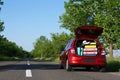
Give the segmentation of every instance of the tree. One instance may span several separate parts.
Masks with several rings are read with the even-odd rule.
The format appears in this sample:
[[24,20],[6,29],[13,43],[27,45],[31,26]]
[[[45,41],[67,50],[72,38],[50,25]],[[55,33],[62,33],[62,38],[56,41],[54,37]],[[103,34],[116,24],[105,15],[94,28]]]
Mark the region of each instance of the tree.
[[49,40],[44,36],[39,36],[41,37],[37,39],[34,45],[34,49],[33,49],[32,53],[34,57],[47,58],[54,58],[55,60],[56,56],[57,58],[59,54],[60,56],[60,48],[63,47],[64,47],[68,40],[72,38],[74,36],[72,34],[70,35],[66,33],[62,32],[64,33],[58,34],[60,33],[51,33],[51,40]]
[[[27,57],[25,52],[27,51],[23,50],[23,48],[16,45],[16,43],[10,41],[6,38],[2,38],[0,41],[0,58],[3,57],[12,57],[25,58],[25,55]],[[27,53],[27,55],[28,55],[28,54]]]
[[60,48],[65,47],[65,46],[68,41],[69,40],[74,36],[72,34],[68,34],[64,32],[60,33],[62,34],[56,33],[57,34],[53,33],[55,34],[51,34],[52,40],[52,44],[53,48],[52,48],[54,52],[54,54],[53,52],[54,56],[58,56],[59,55],[61,51],[60,52]]
[[4,28],[3,24],[5,23],[0,21],[0,31],[1,33],[4,29]]
[[[4,23],[0,21],[0,32],[4,30],[3,25]],[[3,2],[0,0],[0,5],[3,5]],[[0,9],[1,11],[1,6]]]
[[66,28],[67,29],[71,31],[72,32],[75,30],[73,29],[79,26],[88,25],[94,26],[93,25],[99,26],[104,28],[104,32],[102,36],[102,40],[104,40],[104,44],[109,45],[109,48],[110,56],[113,57],[113,53],[112,49],[116,48],[120,48],[120,14],[119,16],[120,12],[120,0],[113,0],[115,1],[109,0],[70,0],[67,2],[65,2],[65,11],[66,9],[65,13],[60,16],[60,23],[62,23],[60,27]]
[[113,49],[117,49],[120,48],[120,14],[119,16],[120,12],[120,0],[110,1],[112,0],[107,0],[105,1],[104,1],[100,4],[99,4],[98,8],[99,6],[99,13],[98,13],[94,15],[95,19],[94,17],[95,23],[96,25],[101,26],[105,29],[104,30],[103,36],[102,36],[105,43],[106,44],[109,46],[109,52],[111,57],[113,57]]
[[[0,34],[4,29],[3,23],[4,24],[5,23],[0,20]],[[0,5],[3,5],[3,2],[0,0]],[[0,39],[4,36],[0,35]],[[0,9],[1,11],[1,6]]]
[[[13,57],[24,58],[30,55],[29,52],[28,52],[24,50],[23,49],[23,48],[18,46],[17,44],[16,46],[16,43],[10,41],[5,37],[3,37],[5,36],[0,34],[0,59],[2,57]],[[5,23],[0,20],[0,33],[3,31],[4,31],[4,25],[3,27],[4,24]],[[3,2],[0,0],[0,5],[3,5]],[[1,6],[0,9],[1,11]]]
[[47,47],[48,47],[47,43],[48,45],[49,41],[45,36],[39,36],[41,37],[37,39],[34,45],[34,50],[32,52],[35,58],[36,57],[41,57],[41,58],[45,57],[46,54],[48,54]]

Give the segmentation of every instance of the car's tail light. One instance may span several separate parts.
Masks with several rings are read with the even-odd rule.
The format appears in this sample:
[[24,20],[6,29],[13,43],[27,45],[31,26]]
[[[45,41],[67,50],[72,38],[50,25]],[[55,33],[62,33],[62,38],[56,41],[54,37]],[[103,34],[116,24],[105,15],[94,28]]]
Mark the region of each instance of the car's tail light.
[[73,48],[69,51],[73,54],[75,54],[75,49]]
[[105,50],[102,50],[101,53],[101,55],[105,55]]

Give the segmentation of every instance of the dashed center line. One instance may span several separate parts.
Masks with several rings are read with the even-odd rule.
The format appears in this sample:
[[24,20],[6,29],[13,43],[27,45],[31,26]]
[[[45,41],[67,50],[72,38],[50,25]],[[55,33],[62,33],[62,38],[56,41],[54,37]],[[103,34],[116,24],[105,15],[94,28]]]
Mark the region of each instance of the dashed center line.
[[27,69],[26,72],[26,77],[32,77],[32,73],[30,69]]
[[[26,77],[32,77],[32,71],[30,69],[26,69],[25,73],[26,71]],[[30,65],[30,61],[28,59],[27,63],[28,67]]]
[[30,65],[30,61],[27,61],[27,65]]

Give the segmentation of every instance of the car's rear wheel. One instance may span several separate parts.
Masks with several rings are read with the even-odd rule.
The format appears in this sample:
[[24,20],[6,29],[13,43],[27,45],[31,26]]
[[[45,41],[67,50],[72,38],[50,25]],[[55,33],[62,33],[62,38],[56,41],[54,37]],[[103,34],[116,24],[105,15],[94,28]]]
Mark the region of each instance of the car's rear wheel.
[[104,67],[100,67],[99,70],[101,72],[105,72],[106,70],[106,68]]
[[94,69],[95,71],[104,72],[106,71],[106,68],[105,67],[97,66],[98,67],[94,67]]
[[72,70],[72,66],[69,65],[69,62],[67,58],[66,63],[66,67],[64,68],[68,71],[71,71]]
[[86,67],[86,70],[89,71],[91,70],[91,67]]

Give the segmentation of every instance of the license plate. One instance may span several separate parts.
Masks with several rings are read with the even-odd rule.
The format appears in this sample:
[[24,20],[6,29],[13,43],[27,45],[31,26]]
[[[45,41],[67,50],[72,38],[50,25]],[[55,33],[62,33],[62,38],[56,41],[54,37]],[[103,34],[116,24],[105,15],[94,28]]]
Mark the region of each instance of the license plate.
[[95,60],[93,59],[83,59],[83,62],[95,62]]

